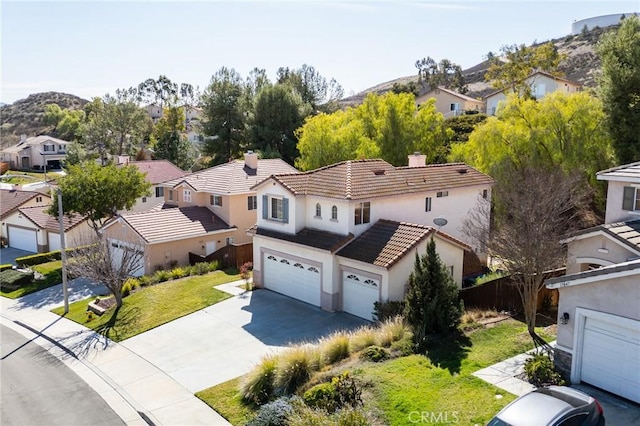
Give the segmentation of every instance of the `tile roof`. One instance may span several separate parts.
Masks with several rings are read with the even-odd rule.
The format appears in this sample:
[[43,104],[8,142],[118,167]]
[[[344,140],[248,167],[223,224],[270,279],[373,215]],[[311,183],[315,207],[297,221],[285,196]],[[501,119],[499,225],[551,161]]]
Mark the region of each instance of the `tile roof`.
[[191,238],[204,235],[216,231],[237,229],[233,226],[230,226],[207,208],[198,206],[180,207],[164,207],[147,211],[123,214],[119,218],[126,223],[148,243],[155,243],[170,240]]
[[[579,280],[587,279],[602,276],[606,279],[606,275],[617,274],[615,273],[636,274],[640,275],[640,259],[636,259],[634,260],[606,266],[599,268],[575,273],[569,275],[552,278],[545,281],[545,286],[548,288],[558,288],[565,287],[571,283],[580,284]],[[598,282],[593,280],[586,281],[587,282]]]
[[333,252],[354,238],[353,234],[343,235],[330,232],[305,228],[296,234],[288,234],[257,227],[256,224],[246,231],[253,236],[258,235],[273,238]]
[[13,211],[26,202],[37,196],[43,196],[50,198],[48,195],[39,192],[33,191],[12,190],[0,189],[0,217],[3,217]]
[[600,225],[575,232],[568,240],[570,240],[574,237],[586,235],[598,232],[603,232],[624,244],[637,251],[640,251],[640,219],[627,220],[629,221],[611,223]]
[[440,164],[416,167],[395,167],[384,161],[378,160],[364,160],[346,161],[311,171],[302,173],[272,176],[275,180],[285,187],[295,195],[310,195],[351,200],[364,199],[417,192],[434,191],[474,185],[492,185],[495,181],[490,177],[463,163]]
[[[20,208],[19,212],[25,216],[40,228],[49,231],[59,233],[60,227],[58,218],[50,215],[47,212],[50,206],[39,206],[35,207]],[[63,226],[65,232],[86,220],[86,217],[76,214],[69,215],[65,214],[63,217]]]
[[257,169],[253,169],[246,166],[244,160],[236,160],[196,172],[188,175],[182,178],[173,179],[164,183],[165,186],[175,187],[184,182],[191,186],[196,191],[201,191],[221,194],[242,193],[253,192],[251,188],[258,183],[270,176],[275,174],[292,173],[298,173],[296,169],[280,159],[259,159]]
[[139,169],[140,172],[145,174],[147,181],[154,185],[174,179],[180,178],[187,175],[188,173],[182,170],[169,161],[167,160],[150,160],[148,161],[131,161],[125,164],[119,166],[123,166],[127,164],[135,166]]
[[[431,90],[423,95],[422,95],[416,98],[422,98],[432,94],[433,93],[437,90],[439,90],[450,94],[464,100],[474,102],[483,102],[481,101],[483,100],[474,98],[447,88],[442,86],[438,86],[438,88],[436,89]],[[428,96],[430,97],[428,98],[432,97],[434,96]]]
[[632,182],[640,182],[640,162],[636,162],[624,165],[597,172],[596,175],[598,180],[614,180]]
[[[384,220],[380,220],[365,232],[336,253],[336,255],[360,261],[389,269],[428,236],[436,232],[435,228],[429,226]],[[469,250],[468,245],[442,232],[438,232],[438,237],[451,241]]]

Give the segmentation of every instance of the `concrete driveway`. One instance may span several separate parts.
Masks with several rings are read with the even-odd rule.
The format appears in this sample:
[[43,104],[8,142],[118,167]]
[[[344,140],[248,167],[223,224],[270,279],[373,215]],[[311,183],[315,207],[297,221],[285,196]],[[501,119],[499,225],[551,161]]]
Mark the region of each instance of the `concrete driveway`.
[[606,422],[607,425],[640,425],[640,405],[625,399],[616,396],[610,393],[583,383],[578,384],[572,384],[571,387],[575,388],[597,399],[603,409]]
[[277,352],[291,343],[310,342],[338,330],[351,330],[371,323],[354,316],[340,312],[331,313],[268,290],[261,289],[239,295],[121,342],[126,347],[155,365],[191,392],[196,392],[221,383],[244,374],[257,364],[263,355]]
[[11,264],[15,265],[15,260],[16,258],[34,254],[36,253],[26,251],[10,247],[0,248],[0,264]]

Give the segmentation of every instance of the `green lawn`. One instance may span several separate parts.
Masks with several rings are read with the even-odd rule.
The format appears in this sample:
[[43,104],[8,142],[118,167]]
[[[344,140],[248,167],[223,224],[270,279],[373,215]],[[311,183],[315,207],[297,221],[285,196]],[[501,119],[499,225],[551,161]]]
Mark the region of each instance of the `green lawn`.
[[[365,384],[363,395],[366,411],[379,413],[381,423],[393,425],[454,423],[467,425],[484,424],[497,412],[516,397],[472,376],[473,372],[532,348],[532,342],[523,323],[510,319],[488,328],[480,329],[454,339],[449,339],[439,342],[426,356],[414,355],[397,358],[381,363],[356,362],[349,367],[352,375]],[[245,424],[256,412],[241,403],[237,390],[241,377],[197,393],[198,397],[235,425]],[[538,330],[548,340],[553,340],[555,336],[545,334]]]
[[[6,183],[15,184],[27,184],[34,183],[38,181],[45,181],[45,174],[42,172],[28,172],[12,170],[8,170],[5,175],[21,175],[25,177],[19,177],[3,178],[2,181]],[[47,172],[46,177],[47,181],[55,181],[61,175],[56,172]]]
[[58,284],[62,283],[61,272],[62,262],[58,260],[32,266],[33,270],[42,274],[46,277],[41,280],[34,280],[30,283],[12,291],[8,291],[0,290],[0,295],[8,298],[15,299]]
[[[70,311],[65,317],[107,336],[114,341],[121,341],[226,299],[232,296],[213,287],[240,279],[239,274],[228,274],[222,271],[216,271],[206,275],[192,276],[176,280],[169,281],[140,289],[123,300],[123,306],[114,317],[115,308],[111,308],[101,316],[94,315],[92,320],[88,321],[87,306],[94,298],[76,302],[70,305]],[[63,307],[52,310],[56,314],[63,315]]]

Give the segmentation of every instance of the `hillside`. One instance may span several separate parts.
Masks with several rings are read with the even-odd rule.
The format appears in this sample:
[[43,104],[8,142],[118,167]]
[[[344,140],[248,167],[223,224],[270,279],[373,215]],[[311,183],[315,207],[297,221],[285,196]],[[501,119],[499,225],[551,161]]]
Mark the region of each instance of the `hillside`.
[[19,100],[11,104],[0,106],[0,116],[2,124],[0,128],[0,146],[4,147],[12,145],[18,142],[21,134],[25,134],[30,137],[40,134],[46,131],[47,127],[42,121],[46,105],[49,104],[57,104],[64,109],[81,109],[88,101],[77,96],[69,94],[56,92],[46,92],[29,95],[26,99]]
[[[600,61],[595,51],[595,46],[602,35],[613,27],[606,28],[596,28],[584,34],[570,35],[561,38],[550,40],[557,48],[560,53],[568,55],[566,59],[560,64],[560,70],[568,80],[576,81],[586,87],[596,87],[596,75],[600,67]],[[488,60],[462,71],[469,91],[467,95],[477,98],[481,98],[494,91],[490,84],[484,80],[484,76],[490,64]],[[402,77],[379,84],[352,96],[343,99],[341,103],[345,106],[360,104],[368,93],[384,93],[391,90],[394,84],[405,84],[418,80],[417,75]]]

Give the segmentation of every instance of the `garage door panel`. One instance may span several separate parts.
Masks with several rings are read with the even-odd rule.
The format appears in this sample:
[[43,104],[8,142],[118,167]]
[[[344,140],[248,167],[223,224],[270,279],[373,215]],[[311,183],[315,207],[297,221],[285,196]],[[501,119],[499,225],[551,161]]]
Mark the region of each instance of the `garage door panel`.
[[48,233],[49,245],[49,251],[59,250],[61,249],[61,245],[60,234],[52,233]]
[[35,230],[20,228],[9,226],[8,228],[9,246],[14,248],[31,252],[37,252],[37,236]]
[[284,257],[269,254],[265,256],[264,267],[264,278],[265,287],[271,290],[316,306],[320,306],[320,295],[321,289],[320,270],[314,266],[304,262]]
[[374,303],[379,300],[379,281],[354,273],[343,271],[342,310],[351,314],[368,320],[372,320],[374,308]]

